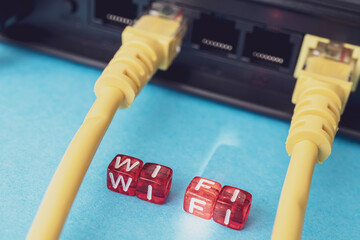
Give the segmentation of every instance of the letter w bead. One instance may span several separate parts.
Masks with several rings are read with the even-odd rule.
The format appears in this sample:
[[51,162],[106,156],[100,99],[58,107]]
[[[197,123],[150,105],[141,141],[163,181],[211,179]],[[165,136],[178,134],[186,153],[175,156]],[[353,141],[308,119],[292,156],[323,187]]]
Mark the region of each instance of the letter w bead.
[[118,187],[120,182],[121,182],[122,188],[124,192],[127,192],[132,181],[132,179],[130,176],[128,179],[126,184],[125,185],[125,181],[122,175],[119,175],[116,181],[114,180],[114,176],[112,172],[110,172],[109,175],[113,189],[116,189]]
[[132,169],[138,165],[139,165],[139,161],[135,161],[132,165],[131,163],[131,159],[129,158],[125,158],[125,160],[121,161],[122,157],[121,156],[117,156],[116,159],[115,165],[115,169],[119,169],[122,166],[126,164],[126,166],[125,170],[128,172],[132,170]]
[[136,187],[138,178],[140,173],[143,166],[143,162],[139,159],[130,156],[124,155],[119,154],[112,160],[108,167],[107,172],[107,187],[111,190],[120,193],[134,196],[136,193]]

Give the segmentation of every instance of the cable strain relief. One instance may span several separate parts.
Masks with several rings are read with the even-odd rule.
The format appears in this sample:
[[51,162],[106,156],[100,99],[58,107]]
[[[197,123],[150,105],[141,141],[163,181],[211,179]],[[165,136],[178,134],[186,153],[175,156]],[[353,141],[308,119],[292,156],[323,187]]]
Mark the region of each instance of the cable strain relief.
[[301,116],[297,118],[292,121],[291,126],[288,137],[286,143],[286,148],[289,155],[291,156],[295,145],[300,142],[306,140],[310,141],[317,145],[319,150],[317,162],[320,163],[327,159],[330,154],[332,149],[332,145],[336,131],[332,127],[330,123],[323,118],[318,116],[312,115],[307,116]]
[[305,86],[297,86],[303,88],[303,89],[297,98],[297,102],[295,107],[293,116],[286,145],[287,153],[291,155],[295,145],[299,142],[306,140],[310,141],[317,145],[318,149],[319,149],[317,162],[320,163],[327,159],[331,152],[335,135],[337,131],[343,104],[342,103],[342,99],[337,88],[330,84],[320,84],[316,80],[311,83],[305,82]]
[[141,41],[137,39],[133,39],[122,45],[102,73],[95,84],[94,90],[97,97],[101,93],[101,89],[105,87],[113,87],[119,89],[124,95],[124,100],[120,103],[119,108],[126,108],[132,105],[133,101],[142,89],[148,82],[157,69],[160,61],[159,57],[154,49],[157,45],[155,43],[147,40]]

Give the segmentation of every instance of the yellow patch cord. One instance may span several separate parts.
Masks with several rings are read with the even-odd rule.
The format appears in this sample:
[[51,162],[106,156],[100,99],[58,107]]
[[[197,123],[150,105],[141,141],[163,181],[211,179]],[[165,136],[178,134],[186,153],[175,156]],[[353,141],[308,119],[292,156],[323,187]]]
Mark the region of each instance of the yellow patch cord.
[[96,82],[95,87],[96,100],[86,117],[83,123],[69,145],[51,181],[27,236],[28,240],[46,240],[59,238],[61,231],[78,190],[95,153],[117,109],[129,107],[141,90],[147,83],[158,69],[166,70],[171,64],[174,58],[178,55],[186,25],[183,18],[181,9],[174,6],[155,3],[147,15],[142,16],[133,26],[126,27],[122,34],[122,45]]
[[272,240],[296,240],[301,239],[303,224],[315,163],[322,163],[330,154],[340,118],[352,90],[354,91],[360,76],[360,47],[336,42],[310,35],[306,35],[304,39],[294,76],[298,78],[293,95],[292,102],[296,104],[286,144],[287,151],[291,158],[281,195],[272,234]]

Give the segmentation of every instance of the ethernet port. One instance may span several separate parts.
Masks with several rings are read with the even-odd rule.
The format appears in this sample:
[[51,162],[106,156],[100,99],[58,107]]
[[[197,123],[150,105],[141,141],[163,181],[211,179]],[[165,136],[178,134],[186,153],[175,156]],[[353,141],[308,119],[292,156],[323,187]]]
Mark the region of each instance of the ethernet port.
[[95,0],[95,18],[105,24],[111,25],[119,27],[124,27],[132,24],[137,15],[137,5],[130,0]]
[[243,57],[251,62],[256,63],[267,66],[273,68],[281,68],[279,67],[289,68],[291,58],[293,50],[293,44],[290,39],[290,35],[285,33],[269,31],[255,26],[253,32],[247,33],[244,46]]
[[237,46],[238,42],[239,32],[235,27],[235,21],[228,20],[216,17],[211,15],[205,14],[201,14],[200,18],[195,20],[193,24],[192,39],[191,38],[192,43],[196,45],[201,50],[209,51],[213,53],[223,55],[232,54],[236,54]]

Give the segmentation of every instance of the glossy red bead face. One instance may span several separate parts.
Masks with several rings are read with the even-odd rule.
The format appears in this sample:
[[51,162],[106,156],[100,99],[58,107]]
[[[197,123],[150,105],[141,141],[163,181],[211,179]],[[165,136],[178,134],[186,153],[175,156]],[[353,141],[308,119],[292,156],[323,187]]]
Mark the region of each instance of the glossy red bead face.
[[224,186],[221,191],[216,202],[214,212],[213,220],[218,223],[233,229],[239,230],[242,229],[247,219],[250,210],[252,198],[251,194],[238,188],[233,187],[229,186]]
[[109,165],[107,171],[107,187],[111,190],[120,193],[128,195],[135,195],[136,189],[137,181],[143,165],[143,162],[139,159],[124,155],[119,155],[115,156],[115,157]]
[[141,199],[147,201],[158,204],[163,204],[165,201],[169,193],[171,187],[172,179],[173,172],[171,168],[159,164],[151,163],[146,163],[143,167],[139,177],[137,186],[136,191],[136,196]]
[[213,211],[216,200],[220,192],[221,188],[221,184],[217,182],[205,178],[199,177],[195,177],[191,182],[187,188],[185,192],[184,203],[183,207],[185,211],[192,214],[205,219],[210,219],[213,215]]

